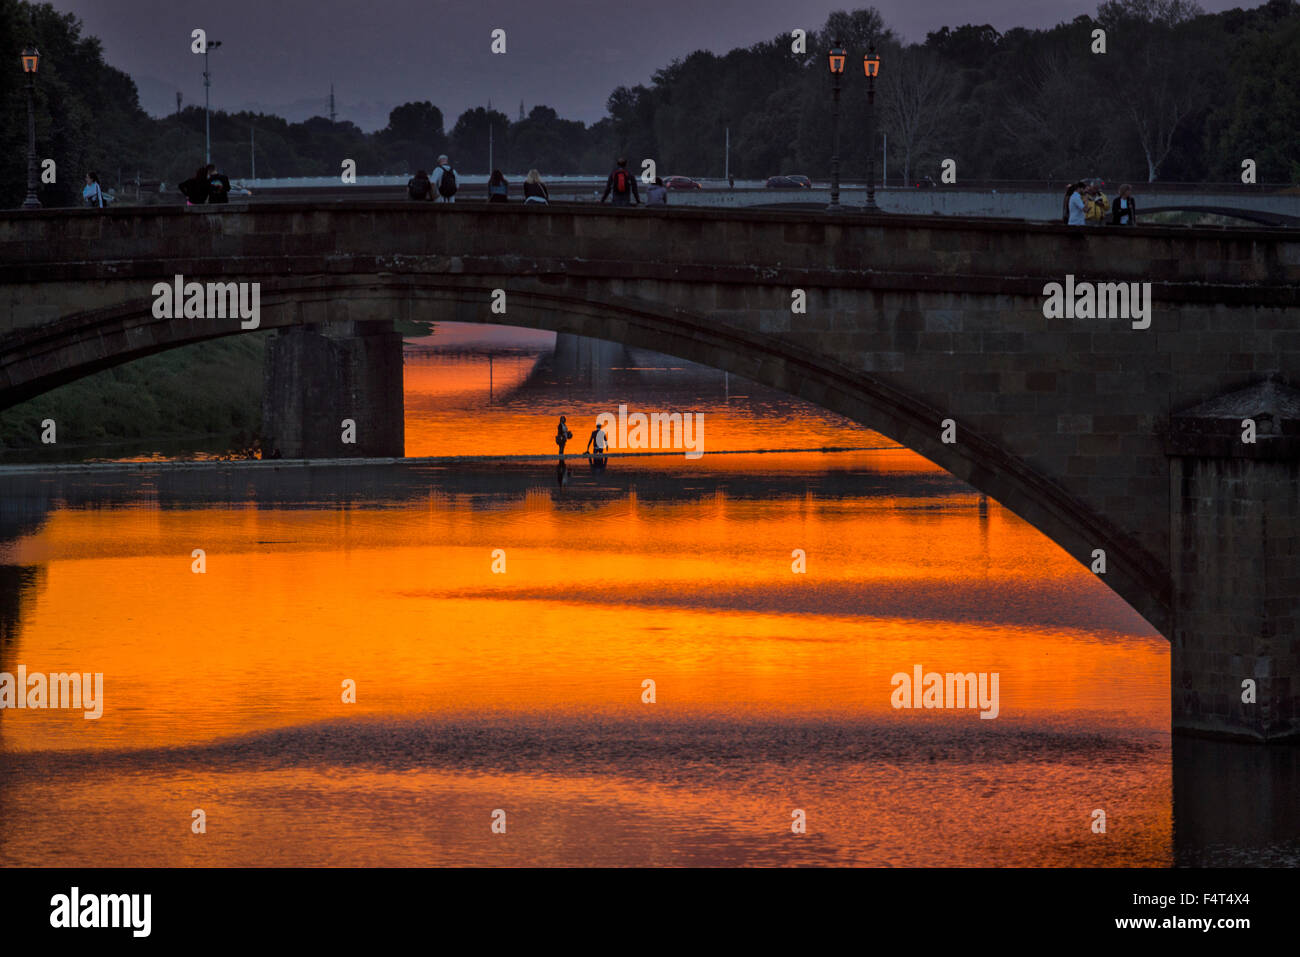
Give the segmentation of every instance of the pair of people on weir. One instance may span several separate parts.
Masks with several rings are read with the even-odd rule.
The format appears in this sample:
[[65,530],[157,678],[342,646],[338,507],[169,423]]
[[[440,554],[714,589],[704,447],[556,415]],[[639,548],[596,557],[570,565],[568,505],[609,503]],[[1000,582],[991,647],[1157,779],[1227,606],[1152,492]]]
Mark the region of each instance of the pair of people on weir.
[[457,175],[445,153],[438,157],[432,176],[422,169],[418,170],[408,183],[408,194],[412,199],[453,203],[458,189]]
[[[590,435],[583,454],[595,453],[598,457],[603,456],[608,446],[608,436],[598,420],[596,426]],[[566,444],[573,436],[567,425],[566,415],[559,418],[555,439],[558,449],[559,456],[563,458]]]
[[[534,204],[549,204],[549,191],[541,179],[539,171],[532,168],[528,173],[523,184],[524,202]],[[489,202],[508,202],[509,182],[498,168],[493,171],[488,183],[488,196]]]
[[229,202],[230,181],[224,173],[219,172],[215,164],[210,163],[199,168],[192,178],[179,184],[178,189],[187,199],[186,205],[223,204]]

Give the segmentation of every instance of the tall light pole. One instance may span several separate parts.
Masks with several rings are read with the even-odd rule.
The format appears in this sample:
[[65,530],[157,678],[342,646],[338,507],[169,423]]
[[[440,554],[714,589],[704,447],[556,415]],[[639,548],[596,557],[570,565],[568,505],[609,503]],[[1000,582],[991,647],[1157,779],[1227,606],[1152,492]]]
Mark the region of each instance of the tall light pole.
[[204,49],[205,63],[204,75],[205,97],[205,164],[210,163],[210,74],[208,61],[209,51],[221,47],[222,41],[207,41]]
[[867,195],[865,210],[869,212],[879,212],[875,199],[874,166],[874,82],[879,70],[880,58],[876,53],[873,38],[863,62],[864,72],[867,79],[868,122],[867,137],[868,148],[867,187]]
[[22,209],[39,209],[42,205],[36,193],[37,189],[34,99],[34,85],[40,57],[38,50],[34,47],[28,47],[22,52],[21,61],[27,80],[28,135],[27,166],[27,193]]
[[840,185],[839,134],[839,110],[841,87],[840,79],[844,71],[846,59],[846,53],[837,39],[829,55],[828,64],[833,83],[833,97],[831,181],[831,201],[826,210],[833,212],[837,212],[842,210],[839,200]]

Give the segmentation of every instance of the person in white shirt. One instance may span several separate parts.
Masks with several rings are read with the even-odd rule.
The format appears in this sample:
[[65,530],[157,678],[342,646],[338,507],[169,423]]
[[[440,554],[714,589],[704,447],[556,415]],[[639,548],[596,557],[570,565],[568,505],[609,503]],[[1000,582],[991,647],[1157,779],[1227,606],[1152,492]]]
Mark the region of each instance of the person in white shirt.
[[594,448],[596,455],[603,455],[607,446],[607,436],[603,429],[602,425],[598,422],[596,427],[590,435],[585,452],[590,452]]
[[[449,162],[449,157],[444,153],[438,157],[438,164],[433,173],[432,180],[433,193],[435,201],[453,203],[455,202],[455,194],[458,188],[458,177]],[[444,185],[444,177],[446,177],[446,182]]]
[[1086,206],[1084,198],[1084,185],[1081,181],[1068,199],[1068,226],[1083,226],[1087,225],[1086,214]]

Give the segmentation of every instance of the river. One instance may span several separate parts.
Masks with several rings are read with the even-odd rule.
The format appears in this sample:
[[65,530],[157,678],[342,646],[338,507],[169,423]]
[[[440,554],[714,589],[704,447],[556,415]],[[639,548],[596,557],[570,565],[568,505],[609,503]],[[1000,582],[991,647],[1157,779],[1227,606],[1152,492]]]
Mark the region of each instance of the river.
[[[0,472],[0,671],[103,673],[103,717],[88,721],[78,709],[0,711],[0,865],[728,865],[749,864],[1167,866],[1176,860],[1168,643],[1078,562],[1013,514],[881,435],[786,396],[694,365],[584,340],[446,326],[410,349],[405,367],[407,455],[432,458],[403,464],[157,463]],[[565,413],[580,451],[598,413],[627,410],[701,412],[706,454],[555,461],[552,435]],[[895,677],[923,672],[998,675],[996,718],[973,708],[896,708]],[[1242,837],[1248,863],[1274,863],[1270,834]],[[1188,859],[1217,839],[1200,834]]]

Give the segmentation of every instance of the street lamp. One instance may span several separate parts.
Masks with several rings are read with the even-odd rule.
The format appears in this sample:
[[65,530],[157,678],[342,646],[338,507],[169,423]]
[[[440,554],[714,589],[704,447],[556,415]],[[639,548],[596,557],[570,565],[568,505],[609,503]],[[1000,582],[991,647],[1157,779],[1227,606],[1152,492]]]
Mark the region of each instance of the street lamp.
[[204,75],[205,97],[205,164],[211,163],[210,152],[210,74],[208,66],[208,56],[211,50],[218,48],[222,45],[221,41],[207,41],[204,49],[205,63]]
[[22,209],[39,209],[42,205],[36,193],[37,189],[34,100],[34,85],[40,57],[39,51],[34,47],[28,47],[22,52],[21,59],[23,70],[27,78],[28,140],[27,163],[27,194]]
[[833,101],[831,181],[831,201],[827,208],[830,212],[836,212],[842,209],[839,202],[839,175],[840,171],[839,156],[839,108],[841,88],[840,79],[845,69],[846,53],[837,39],[834,46],[829,52],[828,65],[833,83]]
[[875,199],[874,175],[874,83],[879,71],[880,59],[875,50],[873,39],[863,61],[864,73],[867,79],[868,123],[867,140],[868,163],[867,170],[867,197],[865,208],[867,212],[879,212]]

